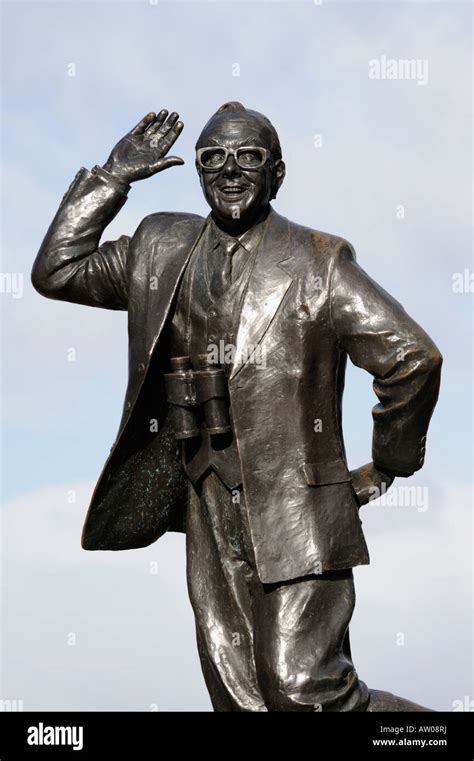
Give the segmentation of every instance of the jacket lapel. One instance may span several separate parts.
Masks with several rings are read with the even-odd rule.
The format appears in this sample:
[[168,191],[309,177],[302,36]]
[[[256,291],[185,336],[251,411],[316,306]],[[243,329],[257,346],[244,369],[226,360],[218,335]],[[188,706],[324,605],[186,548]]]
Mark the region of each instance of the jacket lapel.
[[267,219],[266,229],[258,251],[250,277],[245,298],[243,303],[237,335],[234,360],[229,377],[231,380],[249,362],[268,329],[283,298],[292,282],[293,278],[283,264],[290,258],[289,247],[289,224],[287,219],[279,215],[272,209]]
[[148,339],[148,360],[151,357],[166,320],[174,297],[181,281],[182,276],[191,256],[203,234],[208,224],[208,217],[200,225],[198,232],[193,234],[192,239],[186,238],[186,221],[182,224],[183,229],[180,236],[175,228],[169,240],[164,234],[158,244],[153,249],[150,264],[150,270],[145,282],[149,284],[152,274],[160,286],[155,289],[146,288],[147,305],[144,311],[146,322],[145,328]]

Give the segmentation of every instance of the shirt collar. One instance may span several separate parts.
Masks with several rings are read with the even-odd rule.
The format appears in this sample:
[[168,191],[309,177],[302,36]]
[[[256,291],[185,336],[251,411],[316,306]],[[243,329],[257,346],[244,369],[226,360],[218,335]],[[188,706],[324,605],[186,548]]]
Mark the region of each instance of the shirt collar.
[[251,228],[241,235],[237,237],[232,236],[220,229],[213,219],[211,213],[208,218],[209,222],[209,229],[211,234],[213,250],[221,243],[234,242],[238,242],[248,253],[252,253],[258,245],[263,235],[265,224],[268,217],[268,210],[265,211]]

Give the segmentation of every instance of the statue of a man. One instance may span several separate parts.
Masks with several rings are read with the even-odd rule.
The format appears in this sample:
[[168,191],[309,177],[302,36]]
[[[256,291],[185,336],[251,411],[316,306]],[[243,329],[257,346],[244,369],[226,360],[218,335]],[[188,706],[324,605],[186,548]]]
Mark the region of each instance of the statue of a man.
[[[410,710],[417,706],[387,693],[370,690],[358,677],[351,658],[348,629],[354,606],[353,567],[370,562],[359,516],[359,507],[391,485],[395,476],[408,477],[423,466],[427,428],[438,396],[442,358],[435,344],[402,307],[358,266],[352,245],[342,238],[292,223],[270,207],[286,175],[278,135],[268,118],[233,101],[222,106],[206,124],[196,144],[196,169],[211,212],[207,218],[185,213],[156,213],[144,218],[134,235],[98,244],[105,229],[126,201],[130,184],[184,162],[167,154],[184,127],[177,113],[149,113],[117,144],[103,167],[81,168],[63,200],[41,246],[32,271],[33,286],[46,297],[90,306],[129,311],[129,381],[118,435],[92,497],[83,532],[82,545],[87,550],[122,550],[148,546],[168,530],[185,531],[189,595],[195,615],[199,656],[215,711],[361,711]],[[373,462],[349,472],[343,442],[341,407],[347,357],[370,373],[379,402],[373,410]]]

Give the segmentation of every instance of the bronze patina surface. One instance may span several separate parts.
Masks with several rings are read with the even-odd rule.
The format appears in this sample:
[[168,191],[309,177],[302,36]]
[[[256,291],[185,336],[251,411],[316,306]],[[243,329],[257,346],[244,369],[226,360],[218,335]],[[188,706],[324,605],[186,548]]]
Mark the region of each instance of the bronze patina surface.
[[[115,146],[105,165],[79,171],[63,199],[40,248],[32,272],[32,283],[44,297],[129,313],[129,380],[117,437],[94,492],[83,529],[82,546],[88,550],[122,550],[145,547],[168,531],[186,532],[188,588],[195,616],[199,656],[215,711],[395,711],[428,710],[387,693],[368,689],[358,676],[352,661],[348,629],[354,606],[353,567],[370,562],[358,510],[399,477],[408,477],[423,466],[428,425],[438,396],[442,358],[437,346],[401,305],[363,271],[348,240],[291,222],[271,207],[286,174],[277,132],[266,117],[233,101],[222,106],[206,124],[196,144],[196,169],[211,212],[206,219],[194,214],[164,212],[146,216],[133,235],[101,243],[103,232],[125,203],[131,184],[184,162],[167,154],[183,129],[177,113],[150,113]],[[379,402],[373,409],[372,462],[350,472],[345,455],[341,415],[346,358],[371,374]]]

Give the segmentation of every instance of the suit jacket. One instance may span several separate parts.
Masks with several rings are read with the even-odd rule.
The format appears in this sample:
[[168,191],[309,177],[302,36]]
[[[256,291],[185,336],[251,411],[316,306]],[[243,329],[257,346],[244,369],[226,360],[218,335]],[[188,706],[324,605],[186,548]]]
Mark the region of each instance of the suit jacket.
[[[344,569],[370,562],[343,444],[341,408],[347,357],[373,375],[373,387],[379,401],[373,411],[373,460],[377,466],[406,477],[422,467],[428,425],[438,394],[442,358],[435,344],[402,307],[358,266],[352,246],[342,238],[295,224],[271,210],[249,283],[241,315],[229,387],[247,510],[259,577],[265,584],[328,570]],[[181,276],[206,223],[202,216],[180,213],[157,213],[144,218],[134,235],[98,245],[104,229],[125,202],[127,190],[97,166],[91,171],[81,168],[65,196],[39,250],[32,272],[32,284],[43,296],[86,305],[128,311],[129,341],[129,380],[118,434],[94,491],[83,529],[82,546],[90,550],[119,550],[148,546],[168,530],[184,530],[188,484],[181,467],[169,420],[162,379],[169,359],[168,326]],[[257,347],[265,361],[252,361],[248,347]]]

